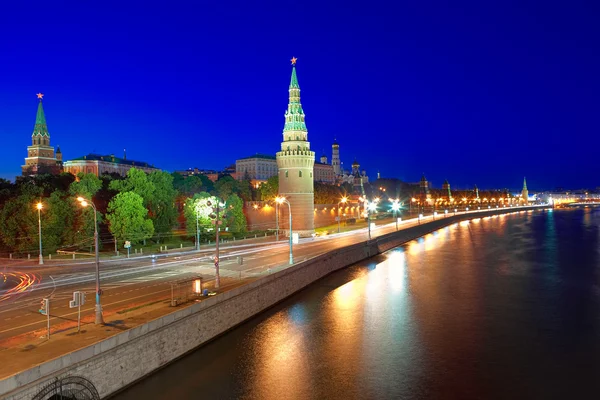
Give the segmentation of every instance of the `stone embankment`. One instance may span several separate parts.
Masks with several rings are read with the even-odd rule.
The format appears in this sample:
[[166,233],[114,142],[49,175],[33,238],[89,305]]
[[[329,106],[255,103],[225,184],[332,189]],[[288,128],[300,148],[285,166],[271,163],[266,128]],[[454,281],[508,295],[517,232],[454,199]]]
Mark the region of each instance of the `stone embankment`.
[[[0,381],[0,399],[31,399],[56,378],[71,376],[81,376],[93,383],[101,397],[105,397],[129,385],[249,319],[314,282],[333,272],[393,248],[448,225],[464,220],[505,213],[510,210],[503,209],[446,217],[378,237],[371,240],[332,251],[205,300],[126,331],[87,347],[48,361]],[[541,209],[539,207],[527,207],[519,210]]]

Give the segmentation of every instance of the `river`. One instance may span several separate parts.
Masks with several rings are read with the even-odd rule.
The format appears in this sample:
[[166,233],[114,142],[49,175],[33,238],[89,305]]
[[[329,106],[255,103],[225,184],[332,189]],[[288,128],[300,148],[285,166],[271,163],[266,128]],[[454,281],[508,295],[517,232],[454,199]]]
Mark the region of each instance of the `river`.
[[326,277],[281,303],[118,394],[114,399],[428,399],[450,398],[463,399],[575,399],[600,397],[600,207],[570,210],[539,211],[473,220],[447,227],[405,245]]

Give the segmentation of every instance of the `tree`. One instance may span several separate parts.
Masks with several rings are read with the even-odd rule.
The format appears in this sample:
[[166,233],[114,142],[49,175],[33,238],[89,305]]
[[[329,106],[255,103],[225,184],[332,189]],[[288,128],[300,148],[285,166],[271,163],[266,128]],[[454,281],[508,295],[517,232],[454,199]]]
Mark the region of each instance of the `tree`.
[[83,197],[91,200],[102,187],[102,181],[95,174],[89,173],[86,174],[82,173],[78,173],[75,181],[69,185],[69,191],[71,195],[76,196],[83,196]]
[[198,218],[198,225],[204,228],[212,226],[210,217],[208,216],[213,212],[212,207],[207,205],[209,200],[213,205],[217,203],[217,198],[205,192],[200,192],[202,193],[195,194],[193,198],[188,198],[185,204],[184,212],[186,221],[186,231],[189,236],[196,236],[196,218]]
[[212,181],[206,176],[202,174],[196,175],[192,175],[185,177],[178,173],[173,173],[173,185],[176,190],[183,194],[188,196],[192,196],[197,193],[204,192],[208,192],[214,190],[214,185]]
[[143,199],[139,194],[132,192],[123,192],[116,195],[109,203],[107,218],[109,222],[109,230],[117,240],[122,241],[128,240],[135,242],[139,242],[151,237],[154,232],[154,227],[152,221],[147,216],[148,212],[143,203]]
[[273,176],[268,178],[266,182],[261,183],[259,189],[261,196],[261,200],[266,201],[270,201],[277,197],[279,191],[279,187],[278,176]]
[[150,182],[154,185],[155,189],[154,194],[148,204],[151,219],[152,219],[155,231],[158,235],[158,239],[160,242],[160,235],[170,233],[177,222],[177,211],[175,207],[175,200],[177,193],[173,186],[173,176],[167,172],[161,171],[154,171],[148,177]]
[[110,182],[110,189],[119,191],[120,192],[133,192],[142,197],[144,206],[147,207],[152,200],[156,189],[154,183],[148,179],[148,175],[143,171],[132,167],[128,172],[126,178],[123,180],[114,180]]
[[20,194],[19,196],[9,199],[0,211],[0,237],[4,245],[9,251],[28,252],[35,250],[38,239],[38,219],[37,212],[34,207],[37,198],[29,194]]
[[217,196],[223,199],[223,200],[227,200],[230,195],[238,192],[239,188],[238,187],[238,182],[230,176],[226,175],[217,180],[214,185],[214,190]]
[[226,217],[227,225],[231,231],[236,232],[247,232],[247,221],[245,216],[243,212],[243,202],[237,195],[233,194],[229,198],[226,203],[227,211]]

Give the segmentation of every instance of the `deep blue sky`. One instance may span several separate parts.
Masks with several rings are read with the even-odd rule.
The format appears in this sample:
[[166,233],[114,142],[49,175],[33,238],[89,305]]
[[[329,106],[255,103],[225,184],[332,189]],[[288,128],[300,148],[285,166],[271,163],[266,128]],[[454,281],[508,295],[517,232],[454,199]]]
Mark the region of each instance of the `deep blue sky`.
[[275,2],[176,1],[168,2],[16,2],[0,5],[0,135],[3,145],[0,176],[13,179],[20,171],[33,128],[39,90],[45,94],[44,104],[52,145],[60,145],[66,160],[92,152],[121,154],[125,147],[129,158],[147,161],[169,171],[191,167],[221,169],[241,157],[258,153],[276,153],[281,140],[291,68],[288,60],[295,55],[311,144],[319,157],[324,149],[330,159],[332,139],[338,137],[343,164],[349,168],[355,156],[372,179],[379,169],[382,176],[417,182],[422,172],[438,187],[446,177],[454,187],[519,187],[525,174],[531,190],[559,187],[600,187],[597,163],[600,145],[600,15],[592,3],[506,2],[373,2],[283,1]]

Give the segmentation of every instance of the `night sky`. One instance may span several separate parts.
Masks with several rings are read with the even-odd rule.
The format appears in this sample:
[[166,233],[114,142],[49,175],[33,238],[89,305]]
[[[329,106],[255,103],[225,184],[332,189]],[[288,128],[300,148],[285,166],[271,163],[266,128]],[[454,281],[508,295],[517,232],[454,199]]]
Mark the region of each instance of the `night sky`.
[[91,152],[120,155],[126,147],[128,158],[152,163],[168,171],[190,168],[221,169],[239,158],[257,153],[276,153],[281,142],[291,69],[289,60],[295,56],[311,146],[319,158],[324,150],[330,160],[332,139],[339,140],[341,157],[347,169],[355,157],[373,180],[379,170],[382,176],[417,182],[423,172],[436,187],[447,178],[453,187],[520,188],[526,175],[530,190],[600,186],[597,163],[600,145],[600,14],[592,3],[472,2],[320,2],[175,1],[167,2],[98,2],[14,1],[0,6],[0,133],[3,155],[0,159],[0,177],[12,179],[20,172],[34,125],[38,91],[45,94],[44,104],[52,145],[60,145],[66,161]]

